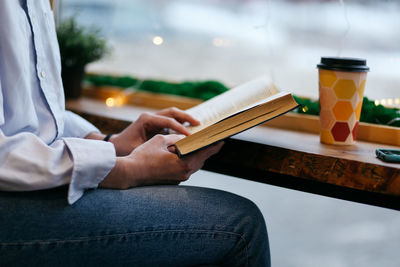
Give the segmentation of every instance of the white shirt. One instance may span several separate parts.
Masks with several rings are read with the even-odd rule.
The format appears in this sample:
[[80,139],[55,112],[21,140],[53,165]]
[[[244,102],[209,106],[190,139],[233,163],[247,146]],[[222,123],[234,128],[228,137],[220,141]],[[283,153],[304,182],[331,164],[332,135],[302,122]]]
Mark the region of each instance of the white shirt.
[[26,191],[53,188],[69,183],[68,201],[70,205],[81,197],[85,189],[96,187],[115,165],[116,158],[114,146],[110,142],[82,139],[89,133],[98,130],[91,124],[75,114],[65,110],[61,73],[59,49],[55,31],[54,18],[48,0],[1,0],[0,7],[0,190],[13,191]]

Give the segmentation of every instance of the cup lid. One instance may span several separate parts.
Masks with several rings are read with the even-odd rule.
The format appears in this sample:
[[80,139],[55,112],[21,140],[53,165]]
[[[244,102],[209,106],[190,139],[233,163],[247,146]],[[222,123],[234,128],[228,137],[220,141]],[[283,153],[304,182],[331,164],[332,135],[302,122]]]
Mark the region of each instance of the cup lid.
[[341,71],[356,72],[368,72],[369,68],[366,64],[366,60],[364,59],[356,58],[334,57],[321,57],[321,63],[316,66],[320,69],[333,70]]

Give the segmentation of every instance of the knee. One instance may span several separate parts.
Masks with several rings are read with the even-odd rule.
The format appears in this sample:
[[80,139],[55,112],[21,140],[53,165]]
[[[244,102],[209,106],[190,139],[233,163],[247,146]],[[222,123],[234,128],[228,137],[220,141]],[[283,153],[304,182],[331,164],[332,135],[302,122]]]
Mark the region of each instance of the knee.
[[267,236],[267,230],[265,221],[264,216],[259,208],[255,203],[248,199],[241,197],[242,199],[240,200],[241,204],[236,206],[236,208],[240,208],[239,213],[239,217],[242,225],[255,235],[263,236]]
[[215,213],[217,221],[223,222],[229,228],[235,232],[244,234],[247,236],[253,236],[257,235],[266,236],[267,232],[266,228],[266,224],[262,213],[256,204],[250,200],[244,197],[234,194],[222,191],[216,191],[218,194],[218,198],[214,199],[213,205]]
[[[270,266],[270,256],[269,243],[266,224],[262,213],[256,204],[250,200],[236,195],[230,204],[234,221],[233,228],[234,226],[234,232],[240,234],[242,242],[238,243],[237,250],[233,258],[237,261],[247,262],[246,266]],[[246,251],[243,255],[238,251]]]

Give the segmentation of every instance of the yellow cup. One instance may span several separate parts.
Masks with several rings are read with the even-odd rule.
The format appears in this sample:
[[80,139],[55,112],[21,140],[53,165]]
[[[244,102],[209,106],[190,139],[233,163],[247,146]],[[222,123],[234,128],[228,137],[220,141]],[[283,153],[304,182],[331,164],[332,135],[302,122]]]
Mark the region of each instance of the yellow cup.
[[319,72],[319,92],[320,114],[320,124],[321,128],[320,135],[320,143],[340,145],[350,145],[354,144],[356,140],[357,132],[362,106],[367,74],[369,70],[364,59],[329,57],[321,57],[321,63],[317,65]]

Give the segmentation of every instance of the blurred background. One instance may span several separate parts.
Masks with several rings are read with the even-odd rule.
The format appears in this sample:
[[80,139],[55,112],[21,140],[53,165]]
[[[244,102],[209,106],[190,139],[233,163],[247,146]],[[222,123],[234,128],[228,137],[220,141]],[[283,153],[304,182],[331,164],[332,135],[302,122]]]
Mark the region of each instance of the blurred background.
[[370,70],[366,90],[366,96],[375,100],[393,98],[393,104],[400,94],[400,0],[346,0],[208,0],[85,0],[59,0],[58,20],[75,15],[81,24],[99,27],[113,46],[113,52],[108,58],[88,66],[87,70],[93,72],[127,74],[142,78],[163,79],[174,81],[211,79],[221,81],[229,86],[233,86],[263,74],[268,73],[280,88],[302,96],[316,98],[318,94],[316,65],[322,56],[366,57]]
[[[73,16],[83,25],[99,27],[113,48],[113,53],[102,60],[89,65],[86,71],[173,81],[196,80],[218,80],[229,86],[233,86],[263,74],[269,74],[277,86],[301,96],[318,98],[317,64],[322,56],[365,57],[371,69],[368,78],[365,95],[377,101],[392,99],[392,104],[400,107],[400,1],[391,0],[331,0],[127,0],[58,0],[57,21]],[[231,178],[226,176],[200,171],[185,184],[218,188],[244,195],[257,203],[263,212],[269,228],[273,266],[333,266],[337,267],[358,266],[400,266],[400,212],[358,204]]]

